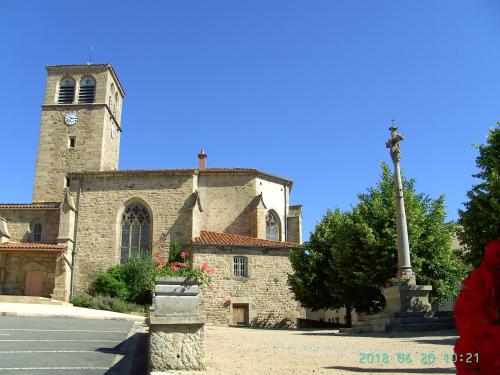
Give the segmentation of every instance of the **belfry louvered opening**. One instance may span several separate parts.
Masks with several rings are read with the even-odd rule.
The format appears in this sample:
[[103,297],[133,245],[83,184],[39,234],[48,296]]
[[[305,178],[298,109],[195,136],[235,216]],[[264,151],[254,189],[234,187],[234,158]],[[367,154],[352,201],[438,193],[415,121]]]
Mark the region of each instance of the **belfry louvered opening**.
[[93,103],[94,101],[95,89],[95,80],[89,77],[84,77],[80,82],[80,88],[78,102],[81,103]]
[[65,78],[60,82],[59,89],[58,104],[69,104],[73,103],[74,99],[75,89],[75,81],[71,78]]

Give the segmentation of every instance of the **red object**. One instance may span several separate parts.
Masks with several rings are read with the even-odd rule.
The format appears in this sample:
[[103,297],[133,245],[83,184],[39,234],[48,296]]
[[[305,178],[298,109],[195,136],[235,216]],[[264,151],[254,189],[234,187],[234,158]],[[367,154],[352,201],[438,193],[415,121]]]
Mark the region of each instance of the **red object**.
[[[495,240],[487,243],[485,255],[479,267],[470,273],[468,278],[463,281],[464,288],[461,292],[455,306],[455,316],[456,326],[460,336],[455,345],[454,350],[457,355],[456,369],[458,375],[464,374],[483,374],[487,375],[500,374],[500,240]],[[479,361],[475,362],[478,356]]]

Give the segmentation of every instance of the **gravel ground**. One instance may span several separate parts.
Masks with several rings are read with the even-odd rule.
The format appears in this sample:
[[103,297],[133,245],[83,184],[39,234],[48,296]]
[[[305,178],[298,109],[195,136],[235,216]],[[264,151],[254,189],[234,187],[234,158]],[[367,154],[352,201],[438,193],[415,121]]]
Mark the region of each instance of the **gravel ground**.
[[239,374],[271,374],[275,375],[302,374],[444,374],[456,373],[454,365],[446,362],[445,355],[453,352],[453,346],[457,337],[454,331],[435,333],[385,335],[377,334],[368,335],[341,334],[332,330],[276,330],[224,327],[206,327],[206,355],[207,369],[206,374],[230,375]]

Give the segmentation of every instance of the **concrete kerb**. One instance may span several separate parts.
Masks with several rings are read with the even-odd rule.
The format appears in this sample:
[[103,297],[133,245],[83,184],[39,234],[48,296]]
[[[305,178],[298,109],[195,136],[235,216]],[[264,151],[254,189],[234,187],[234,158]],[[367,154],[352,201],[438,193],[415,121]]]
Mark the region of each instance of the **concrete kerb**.
[[51,306],[51,308],[45,308],[41,305],[20,304],[20,303],[7,304],[0,303],[0,316],[21,317],[42,317],[65,318],[93,319],[96,320],[123,320],[139,322],[145,322],[146,317],[137,315],[125,314],[108,311],[97,310],[82,308],[75,308],[71,306]]

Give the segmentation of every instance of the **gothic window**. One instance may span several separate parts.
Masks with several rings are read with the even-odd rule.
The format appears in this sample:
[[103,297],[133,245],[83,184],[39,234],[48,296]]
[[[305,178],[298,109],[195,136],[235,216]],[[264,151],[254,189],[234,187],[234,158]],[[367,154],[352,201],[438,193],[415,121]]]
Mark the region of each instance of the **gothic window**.
[[30,238],[31,242],[36,243],[40,243],[41,241],[42,229],[42,225],[39,223],[34,223],[31,225],[30,232]]
[[270,240],[279,241],[280,241],[280,226],[279,222],[280,222],[278,215],[273,211],[271,210],[267,212],[266,217],[266,239]]
[[60,82],[59,87],[58,105],[59,104],[69,104],[73,103],[74,99],[75,89],[75,81],[71,78],[65,78]]
[[78,99],[79,103],[93,103],[94,101],[95,87],[95,80],[92,78],[88,77],[84,77],[80,82],[80,86],[79,97]]
[[248,277],[248,264],[247,257],[241,256],[235,256],[233,259],[233,266],[234,276],[241,277]]
[[150,219],[148,211],[142,204],[135,203],[126,207],[126,208],[122,215],[122,223],[121,228],[122,232],[121,239],[121,263],[125,263],[131,256],[149,255],[150,251]]

